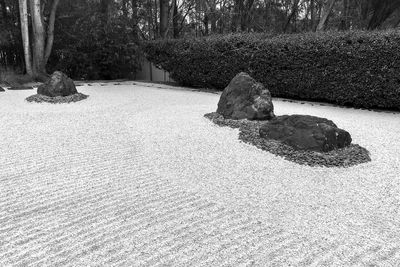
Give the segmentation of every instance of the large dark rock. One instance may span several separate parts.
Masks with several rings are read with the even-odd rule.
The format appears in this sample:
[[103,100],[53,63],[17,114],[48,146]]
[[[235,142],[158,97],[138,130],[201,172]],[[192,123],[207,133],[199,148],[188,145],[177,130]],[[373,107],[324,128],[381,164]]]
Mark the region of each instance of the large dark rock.
[[224,90],[220,98],[218,105],[217,113],[221,114],[224,118],[235,119],[264,120],[270,119],[274,117],[273,109],[273,105],[270,92],[260,83],[257,82],[251,77],[247,73],[241,72],[233,78],[229,84]]
[[0,85],[0,92],[4,92],[5,91]]
[[39,94],[51,97],[62,96],[67,96],[72,95],[77,93],[77,91],[73,81],[63,73],[59,71],[55,71],[47,81],[43,84],[38,87],[37,92]]
[[346,131],[339,128],[331,121],[327,119],[313,116],[303,115],[286,115],[282,116],[279,116],[261,126],[259,132],[261,137],[280,141],[299,150],[311,150],[319,152],[326,152],[331,150],[348,146],[352,140],[350,134]]

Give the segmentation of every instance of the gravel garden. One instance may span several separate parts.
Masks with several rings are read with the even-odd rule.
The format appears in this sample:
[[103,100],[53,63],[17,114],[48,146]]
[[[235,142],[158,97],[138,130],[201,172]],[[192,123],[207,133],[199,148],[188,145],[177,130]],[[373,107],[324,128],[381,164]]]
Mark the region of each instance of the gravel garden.
[[326,152],[305,152],[281,143],[258,138],[261,120],[226,119],[215,113],[222,95],[195,91],[191,89],[122,81],[118,86],[111,83],[93,83],[78,87],[79,91],[88,97],[80,101],[60,104],[28,102],[26,98],[35,94],[36,90],[5,91],[0,93],[1,130],[0,203],[0,249],[0,265],[7,266],[31,264],[51,266],[69,264],[76,266],[108,265],[159,266],[273,266],[333,266],[376,265],[396,266],[400,264],[400,227],[398,218],[400,183],[398,179],[400,147],[399,138],[400,120],[396,112],[379,112],[305,102],[290,102],[272,97],[274,117],[281,118],[295,114],[302,114],[332,120],[337,127],[351,134],[351,145]]

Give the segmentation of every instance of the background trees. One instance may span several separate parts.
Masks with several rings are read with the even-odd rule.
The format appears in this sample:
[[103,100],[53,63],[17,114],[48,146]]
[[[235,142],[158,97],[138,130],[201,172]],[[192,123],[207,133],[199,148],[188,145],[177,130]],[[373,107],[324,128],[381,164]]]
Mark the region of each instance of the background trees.
[[[142,36],[148,39],[165,38],[165,37],[174,38],[186,36],[204,36],[219,33],[242,32],[269,32],[273,33],[292,32],[303,32],[328,30],[372,29],[397,27],[400,22],[399,12],[400,6],[400,0],[168,0],[148,0],[142,7],[139,27],[143,34]],[[169,16],[163,14],[165,9],[168,1]],[[151,24],[151,27],[146,27],[146,24]],[[168,23],[164,19],[168,17]],[[167,30],[164,29],[167,23]]]
[[[195,37],[236,32],[292,33],[328,30],[339,30],[343,31],[359,29],[373,30],[399,27],[400,21],[400,0],[18,0],[0,0],[0,66],[21,65],[21,60],[27,62],[24,66],[27,72],[34,76],[39,76],[55,68],[64,67],[77,75],[83,75],[82,68],[86,68],[86,77],[109,77],[107,70],[111,65],[121,75],[127,75],[117,66],[137,65],[131,55],[138,57],[137,45],[140,41],[167,38]],[[67,62],[72,65],[67,67]]]

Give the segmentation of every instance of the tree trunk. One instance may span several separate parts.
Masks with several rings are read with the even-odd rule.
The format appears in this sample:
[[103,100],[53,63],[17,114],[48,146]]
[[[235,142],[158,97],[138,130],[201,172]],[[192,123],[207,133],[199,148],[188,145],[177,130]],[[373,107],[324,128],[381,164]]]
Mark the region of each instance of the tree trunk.
[[205,30],[204,31],[204,35],[207,36],[209,35],[209,18],[207,14],[205,14],[204,17],[203,22]]
[[392,26],[393,28],[397,28],[399,26],[400,22],[400,10],[397,10],[396,15],[396,20],[394,20],[394,22]]
[[214,33],[218,32],[217,31],[217,17],[216,10],[215,8],[211,10],[212,14],[211,12],[210,16],[211,32]]
[[27,2],[27,0],[19,0],[20,21],[21,27],[21,33],[23,45],[26,71],[29,76],[33,76],[31,57],[31,54],[29,40],[28,17]]
[[225,3],[223,3],[220,8],[221,16],[219,20],[217,21],[216,22],[218,30],[219,33],[222,34],[224,33],[225,25],[225,18],[223,14],[225,13]]
[[365,0],[360,2],[360,7],[361,24],[363,27],[363,28],[367,25],[368,17],[369,14],[371,9],[371,1],[370,1]]
[[217,29],[217,25],[216,23],[217,19],[216,12],[216,1],[214,0],[205,0],[206,5],[207,9],[206,14],[210,22],[211,26],[211,33],[216,33]]
[[243,8],[241,14],[241,30],[243,31],[247,31],[249,27],[249,20],[250,16],[249,15],[251,11],[252,7],[254,3],[254,0],[247,0],[245,4],[244,3],[242,4]]
[[56,12],[59,1],[60,0],[54,0],[51,7],[49,22],[48,26],[47,37],[46,49],[45,51],[44,64],[46,65],[50,56],[52,50],[54,38],[54,29]]
[[311,30],[314,31],[315,27],[315,0],[311,0],[310,2],[310,6],[311,20]]
[[[153,19],[153,6],[151,2],[150,2],[148,6],[147,13],[148,11],[148,29],[149,39],[155,39],[155,38],[157,34],[155,30]],[[152,35],[153,33],[153,37]]]
[[8,25],[8,18],[7,9],[6,5],[5,0],[0,0],[1,10],[4,23],[3,25],[6,25],[4,26]]
[[264,30],[269,30],[272,23],[272,19],[271,4],[272,1],[270,0],[265,0],[265,8],[264,19],[265,23],[264,26]]
[[179,38],[179,22],[177,0],[173,0],[173,11],[172,18],[173,34],[173,38]]
[[327,20],[332,10],[336,0],[329,0],[329,1],[325,7],[324,7],[321,18],[317,27],[317,31],[322,31],[325,29]]
[[45,33],[41,7],[41,0],[30,0],[31,17],[32,21],[33,41],[33,75],[36,79],[46,75],[44,55],[45,51]]
[[138,5],[137,0],[131,0],[132,16],[132,33],[134,37],[134,38],[136,41],[139,37],[138,20]]
[[239,31],[240,27],[240,23],[242,11],[243,9],[243,1],[245,0],[235,0],[234,5],[232,20],[231,29],[232,32],[236,32]]
[[350,28],[349,21],[349,4],[348,0],[343,0],[343,10],[341,19],[339,27],[340,30],[344,30],[344,31],[349,29]]
[[169,4],[169,0],[160,0],[160,34],[161,38],[166,38],[168,27]]
[[163,1],[161,0],[155,0],[154,3],[155,4],[154,7],[154,14],[153,12],[154,18],[153,16],[152,20],[154,23],[154,36],[156,39],[156,36],[159,37],[159,33],[160,33],[159,29],[158,16],[158,7],[159,1]]
[[286,32],[288,27],[290,24],[291,20],[297,16],[297,12],[300,0],[295,0],[293,4],[292,10],[290,14],[287,19],[287,21],[283,29],[284,32]]
[[376,0],[372,2],[372,6],[373,14],[368,24],[368,30],[372,30],[377,28],[381,26],[390,15],[398,9],[400,8],[400,0]]

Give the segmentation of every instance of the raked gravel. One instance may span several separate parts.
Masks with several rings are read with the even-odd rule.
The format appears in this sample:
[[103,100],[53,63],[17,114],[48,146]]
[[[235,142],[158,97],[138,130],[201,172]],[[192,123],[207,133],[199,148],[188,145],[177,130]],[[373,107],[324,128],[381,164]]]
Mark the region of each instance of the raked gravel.
[[305,105],[274,100],[275,114],[306,114],[328,118],[352,134],[353,141],[370,151],[371,162],[347,168],[312,167],[293,163],[238,140],[238,129],[214,126],[203,114],[216,110],[219,95],[176,88],[154,88],[122,81],[120,85],[104,85],[80,86],[79,91],[91,96],[83,101],[67,104],[29,103],[24,99],[34,91],[4,91],[0,97],[0,266],[371,266],[400,266],[400,115],[334,107]]

